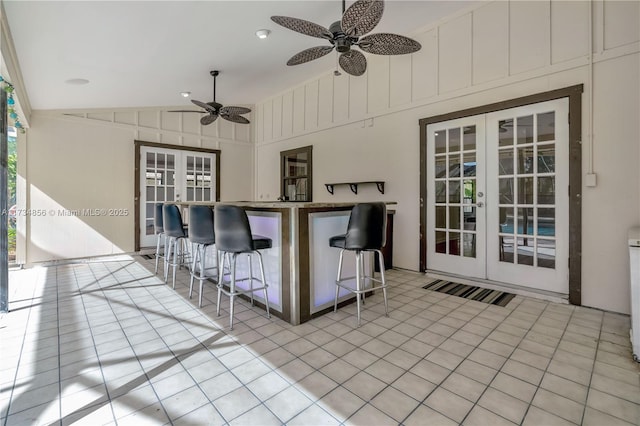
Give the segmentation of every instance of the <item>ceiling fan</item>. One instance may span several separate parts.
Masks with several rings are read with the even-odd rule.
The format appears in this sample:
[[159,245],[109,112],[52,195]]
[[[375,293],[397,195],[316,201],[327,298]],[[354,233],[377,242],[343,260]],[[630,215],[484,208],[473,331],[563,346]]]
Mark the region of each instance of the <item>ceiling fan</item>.
[[340,55],[338,61],[343,70],[349,74],[356,76],[364,74],[367,64],[365,56],[360,52],[351,48],[355,46],[368,53],[383,55],[395,55],[412,53],[420,50],[421,45],[414,40],[404,36],[388,33],[378,33],[366,35],[380,22],[384,8],[384,0],[356,0],[345,12],[345,0],[342,0],[343,15],[340,21],[336,21],[327,29],[320,25],[302,19],[283,16],[271,16],[272,21],[284,27],[303,34],[327,40],[332,44],[328,46],[317,46],[302,51],[291,57],[287,63],[289,66],[301,64],[321,57],[329,53],[335,48]]
[[242,124],[250,124],[249,120],[239,114],[246,114],[251,112],[251,109],[245,107],[233,106],[224,106],[221,104],[216,102],[216,78],[219,74],[219,70],[214,70],[209,73],[214,78],[213,89],[213,101],[207,103],[196,100],[192,100],[191,102],[204,109],[204,111],[184,110],[173,110],[168,112],[208,113],[199,120],[202,125],[208,125],[214,122],[219,116],[229,121]]

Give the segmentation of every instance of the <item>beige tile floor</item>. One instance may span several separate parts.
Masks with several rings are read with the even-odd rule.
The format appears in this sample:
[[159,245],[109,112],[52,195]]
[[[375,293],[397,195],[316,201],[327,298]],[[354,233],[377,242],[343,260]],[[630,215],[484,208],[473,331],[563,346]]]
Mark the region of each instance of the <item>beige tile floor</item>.
[[236,327],[229,332],[227,310],[215,317],[215,288],[207,287],[203,309],[187,297],[187,274],[181,270],[175,291],[153,274],[151,259],[122,257],[97,261],[28,269],[10,272],[11,312],[0,317],[0,419],[3,425],[68,424],[282,425],[360,424],[449,425],[640,425],[640,369],[630,356],[628,316],[518,296],[503,308],[421,289],[430,279],[422,274],[399,270],[388,271],[391,316],[385,318],[379,294],[367,300],[363,314],[363,326],[356,329],[353,305],[295,327],[275,318],[267,319],[262,311],[241,300],[237,305]]

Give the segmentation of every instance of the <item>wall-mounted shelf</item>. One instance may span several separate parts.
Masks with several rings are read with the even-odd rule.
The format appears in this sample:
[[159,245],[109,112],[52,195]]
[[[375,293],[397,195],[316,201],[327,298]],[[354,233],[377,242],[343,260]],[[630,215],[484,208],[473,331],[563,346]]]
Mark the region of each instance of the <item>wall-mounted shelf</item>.
[[334,186],[344,185],[348,185],[353,193],[356,194],[358,193],[358,185],[365,184],[376,184],[377,188],[380,193],[384,194],[384,190],[385,182],[383,181],[362,181],[360,182],[348,182],[330,183],[326,183],[325,186],[327,190],[330,194],[334,194]]

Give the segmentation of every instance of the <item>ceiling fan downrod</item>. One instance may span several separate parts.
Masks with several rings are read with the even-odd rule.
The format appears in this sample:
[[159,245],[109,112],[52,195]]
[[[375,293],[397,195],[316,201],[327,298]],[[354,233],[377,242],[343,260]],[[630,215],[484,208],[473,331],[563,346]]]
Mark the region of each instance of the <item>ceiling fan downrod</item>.
[[216,77],[219,75],[219,71],[217,70],[212,70],[214,71],[210,71],[210,75],[214,77],[213,92],[213,101],[216,102]]

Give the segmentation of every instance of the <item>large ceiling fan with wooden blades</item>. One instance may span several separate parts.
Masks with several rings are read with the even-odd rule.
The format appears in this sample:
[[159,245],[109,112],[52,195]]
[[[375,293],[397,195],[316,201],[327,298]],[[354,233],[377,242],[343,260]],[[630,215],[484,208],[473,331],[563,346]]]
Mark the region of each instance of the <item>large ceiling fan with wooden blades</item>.
[[200,119],[200,123],[203,125],[208,125],[214,123],[218,117],[237,123],[244,124],[248,124],[251,122],[240,114],[246,114],[251,112],[251,109],[245,107],[233,106],[224,106],[216,101],[216,79],[219,74],[219,70],[214,70],[209,73],[214,78],[213,89],[213,102],[204,102],[196,100],[190,101],[203,109],[203,111],[185,110],[172,110],[168,112],[182,112],[207,114]]
[[368,53],[383,55],[396,55],[413,53],[421,49],[421,45],[414,40],[404,36],[388,33],[378,33],[366,35],[380,22],[384,8],[384,0],[356,0],[345,12],[345,0],[342,3],[343,15],[341,21],[336,21],[327,29],[320,25],[302,19],[284,16],[271,16],[272,21],[288,29],[313,37],[324,39],[330,42],[331,46],[316,46],[302,51],[291,57],[287,63],[289,66],[302,64],[326,55],[335,49],[340,55],[338,61],[343,70],[349,74],[356,76],[364,74],[367,64],[366,57],[360,52],[351,48],[355,46]]

